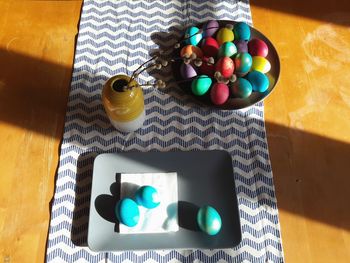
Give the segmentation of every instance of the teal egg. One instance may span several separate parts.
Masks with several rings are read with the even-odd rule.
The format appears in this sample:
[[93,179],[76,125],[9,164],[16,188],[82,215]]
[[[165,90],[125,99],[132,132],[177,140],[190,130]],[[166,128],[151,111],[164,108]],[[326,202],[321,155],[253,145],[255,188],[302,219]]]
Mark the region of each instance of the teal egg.
[[234,43],[230,42],[226,42],[222,44],[219,49],[219,57],[231,57],[235,54],[237,53],[237,49]]
[[115,212],[117,219],[118,217],[119,222],[127,226],[132,227],[136,226],[138,223],[140,218],[140,214],[138,206],[136,202],[129,198],[125,198],[120,200],[117,204],[115,208]]
[[264,92],[268,89],[269,85],[269,81],[268,77],[264,74],[258,71],[252,71],[247,74],[246,79],[251,83],[253,91]]
[[212,83],[212,79],[206,75],[199,75],[198,77],[193,80],[191,85],[191,89],[194,95],[199,96],[201,96],[208,92]]
[[198,225],[201,230],[209,235],[216,235],[221,229],[222,225],[222,221],[220,216],[216,209],[212,207],[207,205],[200,208],[197,214],[197,223]]
[[252,65],[252,58],[250,54],[246,52],[242,53],[237,53],[234,59],[235,67],[235,72],[239,74],[243,74],[247,73],[250,69]]
[[236,40],[243,40],[248,41],[250,39],[251,33],[249,25],[243,22],[239,22],[234,25],[234,35]]
[[185,32],[185,38],[187,38],[184,42],[189,45],[197,46],[199,42],[200,42],[202,38],[202,34],[201,33],[197,33],[199,32],[199,28],[192,26],[194,27],[189,27]]
[[135,194],[135,199],[137,204],[145,207],[150,209],[153,208],[157,207],[160,203],[160,198],[158,192],[155,187],[149,186],[143,186],[139,188]]
[[250,96],[252,92],[252,87],[251,83],[247,80],[239,77],[232,85],[231,88],[231,92],[235,97],[242,98],[246,98]]

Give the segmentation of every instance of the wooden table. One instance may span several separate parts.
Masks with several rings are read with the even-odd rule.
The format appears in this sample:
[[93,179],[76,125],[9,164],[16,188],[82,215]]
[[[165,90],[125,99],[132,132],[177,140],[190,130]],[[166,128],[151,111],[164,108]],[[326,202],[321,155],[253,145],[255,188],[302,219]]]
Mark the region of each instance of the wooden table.
[[[350,159],[350,2],[345,0],[323,1],[275,1],[251,0],[254,26],[265,33],[275,45],[280,55],[282,68],[281,78],[275,91],[265,102],[266,125],[279,209],[285,258],[287,262],[350,262],[350,195],[348,189],[350,182],[349,167]],[[0,2],[0,123],[0,262],[43,262],[50,216],[49,205],[53,196],[55,175],[58,164],[59,150],[62,135],[73,60],[75,39],[80,14],[81,0],[75,1],[46,1],[30,2],[8,1]]]

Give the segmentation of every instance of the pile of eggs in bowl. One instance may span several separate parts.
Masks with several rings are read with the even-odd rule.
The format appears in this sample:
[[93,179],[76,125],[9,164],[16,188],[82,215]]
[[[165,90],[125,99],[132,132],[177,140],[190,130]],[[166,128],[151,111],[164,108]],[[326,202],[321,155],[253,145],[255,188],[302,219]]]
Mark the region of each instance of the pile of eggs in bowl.
[[228,24],[221,28],[218,21],[212,20],[205,23],[201,29],[195,26],[187,28],[183,41],[184,44],[180,51],[180,56],[183,61],[180,66],[180,73],[183,80],[187,81],[191,81],[191,90],[194,95],[199,96],[209,95],[211,102],[215,105],[223,105],[231,98],[248,98],[254,92],[265,92],[269,86],[269,80],[266,74],[271,68],[271,64],[266,58],[268,51],[268,46],[263,40],[255,38],[251,39],[251,31],[249,26],[243,22],[238,22],[233,25]]

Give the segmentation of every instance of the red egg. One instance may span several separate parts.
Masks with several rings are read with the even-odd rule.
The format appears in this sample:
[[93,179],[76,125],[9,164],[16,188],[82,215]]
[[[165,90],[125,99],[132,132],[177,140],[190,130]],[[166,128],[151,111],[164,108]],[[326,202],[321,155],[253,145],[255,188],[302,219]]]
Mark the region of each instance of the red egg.
[[213,77],[215,72],[215,68],[214,64],[207,64],[208,60],[208,58],[207,57],[203,57],[202,60],[202,64],[199,68],[201,74],[207,75],[211,77]]
[[235,68],[234,63],[232,59],[228,57],[223,57],[219,59],[215,65],[215,69],[221,73],[223,77],[227,78],[231,77],[233,73]]
[[216,105],[220,105],[224,104],[227,100],[229,96],[229,89],[227,85],[223,83],[215,83],[210,92],[211,101]]
[[248,42],[248,49],[251,56],[257,56],[266,57],[268,53],[268,47],[266,43],[262,40],[255,38]]
[[217,53],[218,53],[219,45],[217,41],[214,38],[210,37],[206,37],[202,42],[201,48],[205,56],[210,57],[216,57]]

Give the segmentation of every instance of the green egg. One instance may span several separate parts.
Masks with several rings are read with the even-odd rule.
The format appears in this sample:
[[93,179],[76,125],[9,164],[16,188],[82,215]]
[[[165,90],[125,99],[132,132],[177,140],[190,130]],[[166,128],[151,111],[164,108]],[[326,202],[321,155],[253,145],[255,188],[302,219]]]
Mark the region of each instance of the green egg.
[[235,54],[237,53],[237,49],[234,43],[230,42],[226,42],[222,44],[219,49],[219,57],[231,57]]
[[218,234],[221,229],[222,225],[222,221],[220,216],[216,209],[210,206],[207,205],[200,208],[197,214],[197,223],[199,227],[201,230],[209,235],[214,235]]
[[199,96],[201,96],[208,92],[212,83],[212,79],[209,76],[205,75],[199,75],[199,76],[195,78],[192,82],[191,87],[191,89],[194,95]]

